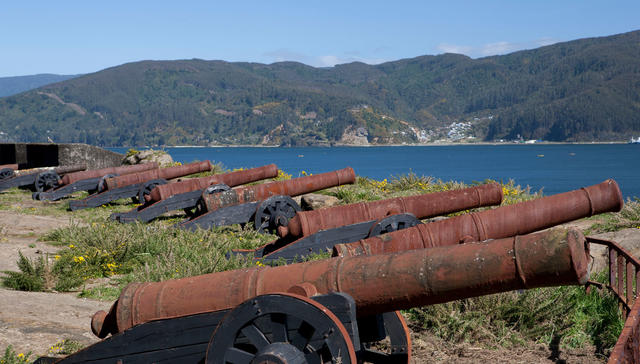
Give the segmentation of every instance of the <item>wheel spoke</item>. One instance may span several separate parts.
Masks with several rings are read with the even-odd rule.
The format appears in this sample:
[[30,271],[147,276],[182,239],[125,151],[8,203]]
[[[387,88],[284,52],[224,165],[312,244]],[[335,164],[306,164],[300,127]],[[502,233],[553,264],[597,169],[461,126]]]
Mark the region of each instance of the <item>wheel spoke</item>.
[[271,324],[273,336],[273,342],[287,342],[289,341],[288,337],[287,324],[286,316],[281,314],[271,314]]
[[307,323],[303,322],[297,330],[294,336],[290,340],[291,344],[300,350],[303,351],[310,341],[313,336],[315,332],[315,328]]
[[255,326],[255,325],[251,324],[244,327],[241,331],[255,347],[259,350],[269,344],[269,342],[263,333]]

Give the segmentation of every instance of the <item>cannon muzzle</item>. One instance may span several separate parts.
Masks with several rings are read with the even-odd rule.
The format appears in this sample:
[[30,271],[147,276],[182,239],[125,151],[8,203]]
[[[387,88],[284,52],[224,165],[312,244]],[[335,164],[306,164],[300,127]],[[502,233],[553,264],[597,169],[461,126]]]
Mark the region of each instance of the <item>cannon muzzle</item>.
[[319,231],[371,220],[379,220],[391,215],[405,213],[410,213],[419,219],[423,219],[472,208],[496,205],[502,203],[502,187],[498,184],[487,184],[470,188],[404,197],[338,206],[317,210],[297,212],[287,225],[278,227],[278,236],[283,237],[287,236],[296,237],[308,236]]
[[94,178],[99,178],[109,174],[120,175],[145,171],[152,169],[158,168],[158,164],[154,162],[155,163],[146,163],[137,165],[116,167],[107,168],[71,173],[65,175],[62,179],[62,184],[67,185],[79,181]]
[[276,177],[278,172],[276,164],[271,164],[264,166],[245,170],[241,170],[212,176],[197,178],[159,186],[153,189],[149,195],[145,196],[148,202],[154,202],[162,200],[174,195],[204,189],[211,185],[218,184],[225,184],[228,186],[236,186],[259,180]]
[[211,162],[207,160],[202,162],[196,162],[183,165],[157,169],[148,170],[143,172],[136,173],[113,177],[105,180],[106,189],[110,190],[146,182],[151,180],[160,179],[171,179],[188,175],[201,172],[210,171],[212,168]]
[[94,315],[91,326],[94,333],[100,337],[121,332],[135,325],[153,320],[230,309],[251,298],[265,294],[281,292],[293,292],[310,296],[335,292],[347,293],[355,300],[358,317],[510,290],[548,286],[585,284],[588,278],[590,257],[586,238],[577,230],[554,229],[539,233],[497,240],[486,243],[474,243],[380,255],[351,257],[341,257],[277,267],[261,267],[222,272],[155,283],[132,283],[125,288],[108,313],[101,311]]
[[272,196],[280,195],[291,196],[295,196],[320,190],[345,184],[350,184],[355,182],[355,171],[350,167],[325,173],[288,180],[271,182],[253,186],[240,187],[232,190],[216,194],[211,194],[203,193],[203,198],[207,211],[214,211],[225,207],[238,205],[244,203],[264,200]]
[[474,241],[483,241],[489,239],[498,239],[518,235],[526,234],[578,219],[606,212],[620,211],[623,205],[622,194],[616,182],[610,179],[599,184],[568,192],[485,211],[471,213],[394,232],[378,237],[373,237],[352,243],[334,245],[333,256],[349,256],[367,254],[376,254],[442,246]]

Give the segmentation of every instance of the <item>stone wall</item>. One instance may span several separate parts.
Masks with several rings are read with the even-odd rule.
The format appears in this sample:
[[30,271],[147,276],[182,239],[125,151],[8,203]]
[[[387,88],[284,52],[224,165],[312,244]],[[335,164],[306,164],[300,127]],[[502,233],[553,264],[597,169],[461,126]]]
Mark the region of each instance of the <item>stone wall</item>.
[[90,145],[77,143],[69,144],[39,143],[0,143],[0,164],[7,164],[18,163],[21,169],[55,166],[61,166],[85,163],[88,169],[94,169],[119,166],[123,158],[123,155]]

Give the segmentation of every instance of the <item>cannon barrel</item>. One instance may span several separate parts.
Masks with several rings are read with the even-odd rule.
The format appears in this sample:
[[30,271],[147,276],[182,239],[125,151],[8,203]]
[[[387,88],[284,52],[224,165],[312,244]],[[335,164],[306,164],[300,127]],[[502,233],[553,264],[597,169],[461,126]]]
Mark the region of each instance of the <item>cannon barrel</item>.
[[264,166],[245,170],[241,170],[227,173],[204,177],[191,179],[174,183],[158,186],[152,190],[150,194],[144,197],[149,202],[154,202],[162,200],[174,195],[204,189],[211,185],[223,183],[229,186],[236,186],[259,180],[276,177],[278,172],[276,164],[272,164]]
[[72,165],[55,167],[53,171],[59,175],[65,175],[73,173],[77,173],[81,171],[85,171],[87,167],[86,168],[86,164],[82,163],[83,164],[76,164]]
[[211,162],[207,160],[202,162],[197,162],[176,166],[158,169],[154,169],[141,172],[108,178],[105,181],[105,185],[108,190],[124,187],[145,182],[156,179],[171,179],[201,172],[210,171],[212,168]]
[[526,234],[578,219],[601,213],[619,211],[623,205],[622,194],[616,182],[610,179],[599,184],[576,190],[485,211],[471,213],[394,232],[378,237],[373,237],[350,243],[334,245],[333,256],[349,256],[365,254],[376,254],[434,247],[474,241],[503,238],[516,235]]
[[462,210],[500,204],[503,196],[502,187],[498,184],[493,183],[464,189],[426,194],[338,206],[316,210],[299,212],[288,222],[287,226],[280,226],[277,231],[280,237],[289,236],[296,237],[307,236],[322,230],[328,229],[370,220],[378,220],[390,215],[404,213],[411,213],[419,219],[423,219]]
[[17,164],[2,164],[4,165],[0,165],[0,170],[7,168],[5,169],[17,170],[19,169],[19,165]]
[[153,320],[230,309],[251,298],[267,293],[292,292],[309,296],[334,292],[348,293],[355,300],[358,316],[363,316],[517,289],[573,284],[585,284],[588,278],[590,257],[586,240],[578,230],[553,229],[545,232],[497,240],[487,243],[476,243],[371,256],[341,257],[270,268],[250,268],[153,283],[132,283],[125,288],[108,313],[100,311],[93,315],[91,327],[94,333],[100,337],[121,332],[135,325]]
[[83,180],[94,178],[99,178],[109,174],[115,174],[119,175],[131,173],[135,173],[144,171],[156,168],[158,168],[158,164],[154,162],[155,163],[146,163],[137,165],[106,168],[72,173],[66,174],[62,179],[62,184],[67,185],[78,181]]
[[237,205],[245,203],[264,200],[272,196],[278,195],[295,196],[341,185],[355,183],[355,171],[350,167],[347,168],[315,175],[280,181],[271,182],[253,186],[240,187],[232,190],[216,194],[211,194],[203,193],[203,200],[208,211],[214,211],[225,207]]

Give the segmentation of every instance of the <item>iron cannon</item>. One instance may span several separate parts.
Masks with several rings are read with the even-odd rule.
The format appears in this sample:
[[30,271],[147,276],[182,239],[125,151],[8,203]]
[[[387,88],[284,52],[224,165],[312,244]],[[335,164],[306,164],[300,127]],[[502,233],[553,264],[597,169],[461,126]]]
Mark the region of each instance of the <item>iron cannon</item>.
[[469,209],[500,204],[503,197],[501,185],[493,183],[457,190],[447,191],[345,205],[310,211],[300,211],[284,225],[279,226],[277,230],[279,239],[256,250],[242,251],[243,254],[251,254],[265,262],[273,262],[282,259],[289,263],[296,259],[303,258],[311,254],[331,251],[334,245],[342,243],[353,242],[362,239],[412,227],[421,223],[420,220]]
[[124,223],[137,221],[148,222],[166,212],[182,209],[189,215],[197,214],[195,210],[204,190],[208,192],[219,191],[227,191],[232,187],[269,178],[277,177],[278,172],[276,164],[271,164],[266,166],[245,170],[241,170],[232,172],[161,185],[154,188],[148,195],[144,195],[145,204],[128,212],[112,214],[110,218]]
[[[77,164],[75,165],[63,166],[16,175],[11,169],[11,176],[5,173],[6,178],[0,178],[0,192],[13,187],[28,187],[36,191],[44,191],[44,190],[57,187],[60,182],[61,177],[59,177],[73,172],[85,170],[87,166],[84,164]],[[0,170],[0,175],[4,173]]]
[[466,214],[390,233],[380,237],[373,237],[355,242],[334,245],[333,256],[346,256],[366,254],[376,254],[457,244],[472,241],[503,238],[520,234],[525,234],[544,229],[560,224],[606,212],[620,211],[623,205],[623,197],[615,180],[609,179],[599,184],[580,189],[489,210]]
[[137,165],[114,167],[76,172],[67,174],[62,177],[57,188],[41,192],[37,192],[32,195],[33,199],[40,200],[47,200],[56,201],[72,194],[78,191],[84,191],[95,192],[102,189],[106,178],[115,176],[141,172],[157,168],[159,164],[155,163],[145,163]]
[[199,209],[201,213],[191,219],[177,225],[179,228],[194,229],[200,228],[208,229],[214,226],[221,226],[235,224],[244,224],[253,220],[256,230],[263,232],[269,231],[274,232],[278,226],[283,225],[299,211],[300,207],[291,197],[355,182],[355,173],[351,167],[338,170],[289,180],[271,182],[252,186],[240,187],[227,191],[212,193],[205,190],[199,202]]
[[[168,362],[195,363],[355,363],[365,361],[376,363],[408,363],[411,355],[411,343],[404,320],[393,310],[403,309],[517,289],[564,285],[584,285],[588,280],[590,260],[588,242],[578,230],[555,229],[539,233],[497,240],[371,256],[341,257],[277,267],[257,267],[153,283],[133,283],[127,286],[108,312],[100,311],[93,316],[91,323],[92,332],[104,340],[56,362],[62,364],[87,362],[110,363]],[[390,351],[382,352],[371,349],[371,345],[387,337],[390,341]]]
[[201,172],[209,171],[213,168],[210,161],[197,162],[171,167],[147,170],[142,172],[104,178],[104,182],[96,193],[80,200],[69,201],[69,209],[73,211],[81,209],[97,207],[122,198],[137,198],[137,202],[145,202],[144,196],[149,194],[153,189],[159,185],[166,184],[168,179],[181,177]]

